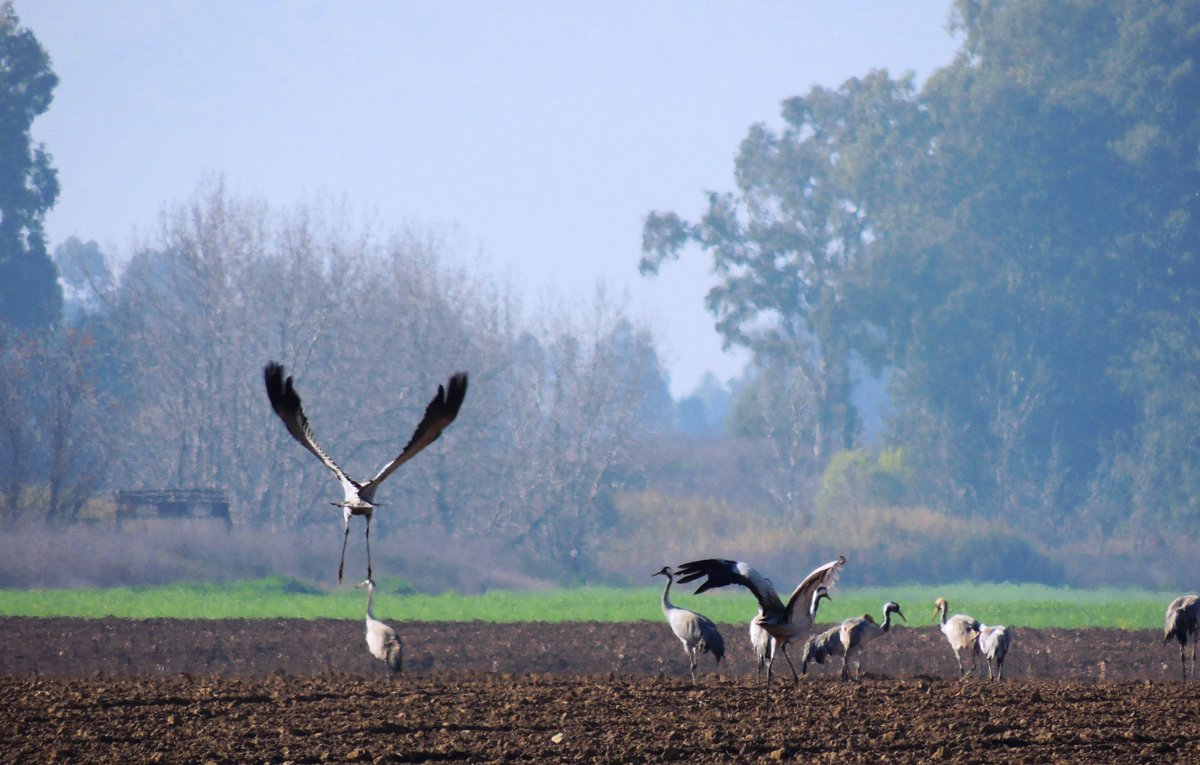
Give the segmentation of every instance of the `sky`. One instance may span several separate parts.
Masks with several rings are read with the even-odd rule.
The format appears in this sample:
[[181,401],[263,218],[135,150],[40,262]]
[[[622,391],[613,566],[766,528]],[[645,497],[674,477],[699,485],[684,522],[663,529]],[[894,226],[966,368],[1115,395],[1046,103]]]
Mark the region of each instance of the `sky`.
[[648,278],[639,274],[642,221],[650,211],[674,211],[691,220],[703,212],[708,191],[734,191],[734,163],[739,143],[754,123],[778,126],[781,101],[880,68],[925,77],[950,62],[958,43],[945,29],[950,0],[804,0],[746,3],[687,0],[585,3],[547,0],[389,2],[276,0],[15,0],[16,12],[47,49],[60,82],[50,109],[33,124],[33,137],[51,153],[63,191],[45,223],[51,249],[70,236],[96,241],[118,261],[155,236],[161,210],[191,198],[203,182],[221,176],[230,191],[284,209],[319,198],[336,198],[386,227],[417,226],[449,231],[462,249],[526,295],[526,302],[591,300],[598,283],[627,300],[631,314],[654,328],[675,397],[693,392],[708,371],[724,382],[740,373],[748,356],[723,350],[703,297],[714,281],[708,256],[697,249]]

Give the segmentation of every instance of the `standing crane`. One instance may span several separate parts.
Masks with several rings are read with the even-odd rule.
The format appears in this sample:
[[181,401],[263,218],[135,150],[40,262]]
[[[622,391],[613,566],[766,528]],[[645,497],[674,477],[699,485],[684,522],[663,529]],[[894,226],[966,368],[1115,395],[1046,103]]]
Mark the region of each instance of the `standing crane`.
[[810,630],[820,598],[828,597],[828,589],[834,585],[845,562],[844,555],[813,570],[793,591],[786,604],[781,599],[771,582],[745,562],[719,559],[704,559],[690,562],[678,567],[679,583],[684,584],[704,577],[705,581],[694,591],[699,594],[711,589],[737,584],[749,589],[759,603],[759,613],[754,619],[773,640],[767,663],[766,693],[768,700],[774,659],[777,652],[781,651],[791,668],[796,682],[800,679],[787,653],[787,643]]
[[342,582],[345,554],[351,516],[358,515],[364,516],[367,559],[367,580],[372,578],[369,541],[370,523],[376,506],[375,495],[378,488],[394,471],[436,440],[457,416],[466,394],[468,381],[466,372],[454,373],[445,387],[440,384],[436,395],[428,405],[424,415],[408,443],[398,456],[383,466],[375,476],[363,484],[352,479],[319,446],[303,410],[301,400],[293,385],[293,378],[285,375],[284,366],[271,360],[264,368],[264,378],[267,394],[272,407],[294,439],[311,452],[339,479],[344,492],[343,501],[330,503],[343,509],[344,529],[343,547],[338,572],[338,583]]
[[993,662],[995,666],[995,672],[994,679],[1001,680],[1003,664],[1012,641],[1012,632],[1006,626],[997,626],[981,625],[977,641],[978,649],[987,661],[989,679],[993,679]]
[[882,625],[876,623],[869,613],[844,620],[839,628],[839,642],[843,649],[843,659],[840,676],[843,681],[848,680],[848,664],[852,656],[857,653],[868,643],[890,631],[893,612],[906,621],[899,605],[893,601],[889,601],[883,605],[884,621]]
[[697,657],[699,653],[712,652],[718,665],[724,654],[724,641],[715,624],[705,616],[692,611],[674,606],[669,599],[669,591],[674,580],[674,576],[669,566],[665,566],[651,576],[663,575],[668,579],[662,596],[662,609],[675,635],[683,644],[689,658],[692,683],[696,682]]
[[757,660],[756,681],[760,680],[764,669],[773,656],[773,642],[771,637],[761,625],[757,616],[749,623],[749,633],[751,644]]
[[1185,646],[1190,641],[1192,645],[1191,657],[1192,661],[1191,678],[1195,678],[1196,648],[1196,637],[1200,629],[1200,595],[1191,594],[1178,597],[1170,603],[1166,611],[1164,627],[1164,645],[1173,638],[1179,642],[1182,679],[1186,683],[1188,676],[1185,655]]
[[371,654],[385,663],[388,679],[390,680],[403,671],[403,645],[394,629],[375,617],[373,606],[376,586],[374,581],[369,578],[356,586],[359,588],[366,587],[368,591],[368,602],[365,620],[367,645]]
[[934,618],[940,617],[940,627],[953,650],[959,667],[960,678],[966,674],[962,659],[962,652],[966,651],[971,657],[973,672],[976,667],[975,657],[979,632],[982,626],[979,621],[969,616],[959,614],[951,617],[947,616],[948,604],[945,598],[939,597],[935,602]]

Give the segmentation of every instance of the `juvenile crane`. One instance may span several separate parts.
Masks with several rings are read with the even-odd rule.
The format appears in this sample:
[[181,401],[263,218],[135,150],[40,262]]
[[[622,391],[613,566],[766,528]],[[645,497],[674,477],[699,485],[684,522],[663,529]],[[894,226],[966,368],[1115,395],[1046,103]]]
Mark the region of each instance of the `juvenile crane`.
[[1164,627],[1164,645],[1173,638],[1179,642],[1182,679],[1185,683],[1189,677],[1185,656],[1185,647],[1189,641],[1192,645],[1191,658],[1192,662],[1191,676],[1194,680],[1196,657],[1196,637],[1200,629],[1200,595],[1191,594],[1178,597],[1170,603],[1166,611]]
[[360,588],[366,587],[368,591],[368,602],[365,620],[367,645],[371,654],[385,663],[388,679],[390,680],[403,671],[403,646],[394,629],[375,617],[373,607],[376,585],[372,579],[367,579],[356,586]]
[[843,648],[843,659],[840,676],[843,681],[848,680],[848,665],[852,657],[860,651],[868,643],[890,631],[892,614],[894,613],[906,621],[899,605],[892,600],[883,605],[884,621],[882,625],[876,623],[868,612],[859,617],[854,617],[844,620],[839,628],[839,642]]
[[702,615],[692,611],[674,606],[669,599],[669,591],[674,580],[673,574],[669,566],[665,566],[651,576],[663,575],[668,579],[662,596],[662,609],[675,635],[683,644],[689,659],[692,682],[696,683],[696,671],[699,653],[712,652],[718,665],[724,654],[723,638],[712,621]]
[[844,555],[813,570],[793,591],[786,604],[781,599],[771,582],[745,562],[717,559],[704,559],[690,562],[678,567],[679,583],[684,584],[704,577],[705,581],[694,591],[699,594],[711,589],[733,585],[745,586],[755,597],[759,605],[759,613],[754,619],[772,639],[773,646],[767,661],[766,693],[768,700],[775,653],[782,652],[798,682],[798,676],[786,651],[789,641],[806,633],[811,627],[820,598],[828,596],[828,589],[834,585],[845,562]]
[[835,656],[844,656],[844,651],[841,636],[841,625],[838,624],[808,639],[804,646],[801,657],[801,673],[806,675],[809,663],[824,664],[826,659]]
[[[987,661],[989,679],[1001,680],[1003,665],[1012,641],[1012,632],[1006,626],[995,626],[981,625],[977,641],[978,649]],[[993,678],[993,662],[995,666],[995,674]]]
[[344,529],[343,547],[338,572],[338,583],[342,582],[345,554],[351,516],[364,516],[367,560],[367,580],[372,578],[369,541],[370,523],[376,506],[375,495],[380,485],[397,469],[435,441],[457,416],[466,394],[468,381],[466,372],[454,373],[445,387],[439,384],[437,393],[427,406],[425,413],[409,441],[398,456],[383,466],[375,476],[363,484],[352,479],[319,446],[303,410],[301,400],[293,385],[293,378],[285,375],[284,366],[271,360],[264,368],[264,378],[267,394],[272,407],[294,439],[316,456],[338,479],[344,491],[343,501],[330,503],[343,509]]
[[971,658],[973,672],[976,667],[975,657],[979,632],[981,628],[980,622],[972,617],[959,614],[952,617],[947,617],[948,605],[946,599],[939,597],[935,602],[934,618],[940,617],[940,628],[953,650],[959,667],[960,678],[966,674],[962,659],[962,652],[966,651]]

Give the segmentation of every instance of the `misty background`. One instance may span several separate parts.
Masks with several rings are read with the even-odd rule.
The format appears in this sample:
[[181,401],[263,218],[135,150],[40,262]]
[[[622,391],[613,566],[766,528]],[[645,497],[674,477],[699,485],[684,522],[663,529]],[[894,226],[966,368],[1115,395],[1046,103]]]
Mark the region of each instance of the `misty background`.
[[[36,122],[55,114],[58,54],[22,5],[0,11],[0,323],[0,586],[129,584],[281,574],[332,582],[341,533],[338,487],[326,470],[287,435],[262,392],[261,365],[277,358],[293,373],[320,443],[353,475],[369,475],[399,451],[439,382],[468,369],[472,385],[458,421],[383,487],[372,532],[374,568],[428,589],[644,581],[658,566],[698,557],[741,557],[786,582],[839,553],[847,555],[846,584],[1008,580],[1088,585],[1192,586],[1197,570],[1200,343],[1200,77],[1195,60],[1200,8],[1194,2],[960,2],[941,10],[943,60],[918,75],[871,60],[829,82],[786,71],[774,87],[775,113],[748,118],[728,145],[620,172],[606,194],[640,200],[637,190],[689,163],[727,169],[633,215],[595,218],[635,243],[592,242],[586,228],[535,253],[550,274],[582,272],[589,286],[562,288],[498,265],[489,250],[511,247],[505,227],[489,230],[464,190],[469,235],[418,207],[381,210],[374,191],[325,188],[280,201],[254,193],[255,179],[221,165],[190,173],[186,194],[160,199],[123,249],[112,230],[82,214],[58,237],[48,224],[71,179]],[[231,524],[182,517],[116,524],[116,490],[214,488],[228,497]],[[526,180],[487,194],[501,212],[532,205],[547,222],[591,199],[584,174],[579,189],[543,188],[525,203]],[[675,26],[636,27],[629,39],[655,39],[655,28],[703,49],[704,29],[689,38],[688,9],[673,5]],[[708,333],[709,349],[681,367],[663,337],[688,338],[678,326]],[[680,283],[704,312],[647,311],[638,289],[672,307]],[[590,151],[586,140],[542,147],[561,166]],[[439,71],[436,54],[417,45],[402,58],[413,71]],[[363,566],[360,521],[353,519],[347,571]],[[449,173],[433,195],[455,199],[470,175]],[[742,46],[787,24],[731,28]],[[598,123],[619,134],[643,116],[617,111]],[[546,117],[547,100],[517,99],[531,125]],[[631,290],[594,267],[602,261],[635,275]],[[209,133],[251,112],[174,128]],[[121,204],[125,185],[113,169],[103,204]],[[424,136],[397,132],[396,145],[421,155]],[[671,103],[652,77],[627,88]],[[557,84],[562,91],[618,88],[585,79]],[[454,115],[473,130],[489,130],[484,113]],[[370,163],[345,131],[346,162]],[[280,123],[279,142],[287,146],[305,131]],[[442,31],[479,35],[479,18]],[[338,110],[336,93],[299,91]],[[551,64],[574,48],[537,48]],[[268,29],[230,25],[231,40]],[[299,5],[301,15],[325,20],[323,6]],[[546,11],[550,31],[574,20]],[[152,131],[138,138],[148,146],[169,143]],[[518,154],[499,163],[530,167]],[[132,188],[129,210],[146,203]]]

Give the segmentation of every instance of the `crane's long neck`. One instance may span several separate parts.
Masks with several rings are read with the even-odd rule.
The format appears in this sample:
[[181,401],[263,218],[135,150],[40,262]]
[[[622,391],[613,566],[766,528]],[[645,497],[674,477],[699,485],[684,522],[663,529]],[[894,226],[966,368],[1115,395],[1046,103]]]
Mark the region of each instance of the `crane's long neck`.
[[665,614],[674,608],[669,599],[669,593],[673,580],[673,575],[669,573],[666,573],[667,582],[662,595],[662,608]]
[[375,588],[373,584],[368,587],[368,593],[367,616],[372,619],[376,619],[373,609],[373,604],[375,592]]
[[887,633],[892,625],[892,616],[893,612],[890,610],[885,610],[884,616],[884,620],[881,628],[883,632]]

